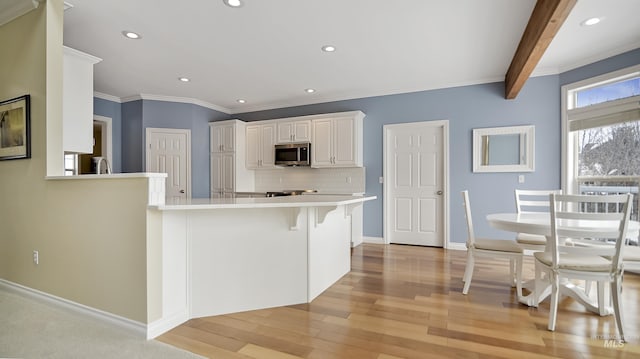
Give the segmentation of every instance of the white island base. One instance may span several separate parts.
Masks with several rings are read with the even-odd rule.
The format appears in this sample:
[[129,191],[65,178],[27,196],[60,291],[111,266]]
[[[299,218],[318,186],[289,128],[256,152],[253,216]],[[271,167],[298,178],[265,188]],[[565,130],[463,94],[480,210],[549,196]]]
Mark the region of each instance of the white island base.
[[162,319],[156,323],[156,335],[161,333],[191,318],[209,316],[310,302],[350,270],[351,214],[353,208],[376,197],[327,196],[299,196],[283,198],[255,199],[207,200],[196,203],[155,206],[161,211],[163,232],[162,241],[163,274],[162,285]]

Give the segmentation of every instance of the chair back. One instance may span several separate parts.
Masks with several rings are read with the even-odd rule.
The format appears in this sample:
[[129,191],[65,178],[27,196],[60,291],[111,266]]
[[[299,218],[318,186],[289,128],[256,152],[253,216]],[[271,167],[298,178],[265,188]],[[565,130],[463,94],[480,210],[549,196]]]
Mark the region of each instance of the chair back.
[[515,192],[516,207],[517,213],[550,212],[549,201],[549,194],[561,194],[562,190],[524,190],[516,189]]
[[[598,248],[598,254],[604,256],[610,256],[612,260],[612,273],[622,269],[622,251],[626,239],[626,235],[629,222],[633,196],[632,194],[612,195],[571,195],[549,194],[549,201],[551,210],[551,231],[552,239],[549,244],[554,268],[558,267],[559,253],[558,242],[559,238],[603,239],[616,241],[613,246],[605,246]],[[614,204],[623,210],[617,212],[602,213],[584,212],[589,206],[602,204],[607,205]]]
[[474,232],[472,219],[470,206],[469,195],[468,190],[463,190],[462,193],[463,201],[463,205],[465,213],[466,223],[467,221],[468,237],[466,243],[466,248],[471,248],[475,243],[475,236]]

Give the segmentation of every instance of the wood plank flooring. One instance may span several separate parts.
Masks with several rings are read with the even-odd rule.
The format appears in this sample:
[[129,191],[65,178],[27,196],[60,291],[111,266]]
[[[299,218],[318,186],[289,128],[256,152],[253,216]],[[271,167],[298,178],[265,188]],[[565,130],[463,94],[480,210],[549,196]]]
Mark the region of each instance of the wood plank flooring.
[[[613,316],[601,317],[590,313],[569,297],[561,301],[555,333],[547,330],[549,299],[535,309],[517,303],[515,292],[507,283],[508,269],[506,261],[478,259],[469,295],[461,295],[466,252],[413,246],[364,244],[354,249],[352,257],[352,271],[310,303],[191,320],[161,336],[158,340],[210,358],[367,358],[384,359],[407,358],[640,358],[640,276],[626,273],[623,292],[626,331],[628,343],[619,346],[604,339],[617,334]],[[525,260],[524,278],[533,278],[533,260],[528,256]]]

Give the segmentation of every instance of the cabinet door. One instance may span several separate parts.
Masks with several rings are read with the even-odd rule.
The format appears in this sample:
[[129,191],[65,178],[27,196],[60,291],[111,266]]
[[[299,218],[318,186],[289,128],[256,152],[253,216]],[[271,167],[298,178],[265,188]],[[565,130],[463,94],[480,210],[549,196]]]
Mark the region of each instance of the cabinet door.
[[223,155],[220,153],[211,153],[210,163],[211,167],[211,181],[210,190],[212,194],[219,193],[223,192],[223,174],[224,170],[223,159]]
[[293,123],[293,140],[296,142],[311,142],[311,121],[297,121]]
[[235,151],[235,125],[231,124],[230,125],[226,125],[222,127],[222,152],[231,152]]
[[334,166],[357,166],[356,161],[357,157],[356,153],[357,149],[355,123],[353,119],[349,117],[345,117],[343,118],[337,118],[333,120],[333,131],[334,147],[333,162]]
[[276,124],[269,124],[261,126],[261,158],[260,167],[264,168],[275,167],[275,152]]
[[222,156],[222,188],[223,192],[234,192],[235,190],[235,153],[223,153]]
[[62,109],[62,124],[63,129],[62,136],[63,151],[92,154],[93,150],[93,118],[94,114],[93,107],[93,65],[96,61],[92,60],[92,56],[65,47],[63,60],[62,97],[63,104]]
[[226,152],[235,150],[235,126],[232,124],[225,125],[215,125],[211,126],[210,134],[211,136],[211,152]]
[[259,167],[261,158],[261,126],[259,125],[255,125],[251,126],[246,126],[246,168],[251,169],[255,169]]
[[311,158],[312,162],[312,167],[332,167],[332,158],[333,154],[332,147],[332,119],[322,119],[320,120],[314,120],[312,126],[313,126],[311,150],[312,156]]
[[284,123],[278,123],[277,126],[277,143],[285,143],[292,142],[293,140],[294,132],[293,123],[291,122],[288,122]]

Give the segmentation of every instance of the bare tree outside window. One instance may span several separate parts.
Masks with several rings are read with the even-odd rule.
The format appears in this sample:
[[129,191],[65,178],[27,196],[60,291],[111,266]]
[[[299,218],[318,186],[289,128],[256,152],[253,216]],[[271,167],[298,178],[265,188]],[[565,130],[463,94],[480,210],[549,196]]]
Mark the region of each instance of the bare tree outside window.
[[579,161],[578,176],[636,176],[640,175],[640,121],[638,121],[597,128],[593,128],[579,131]]

